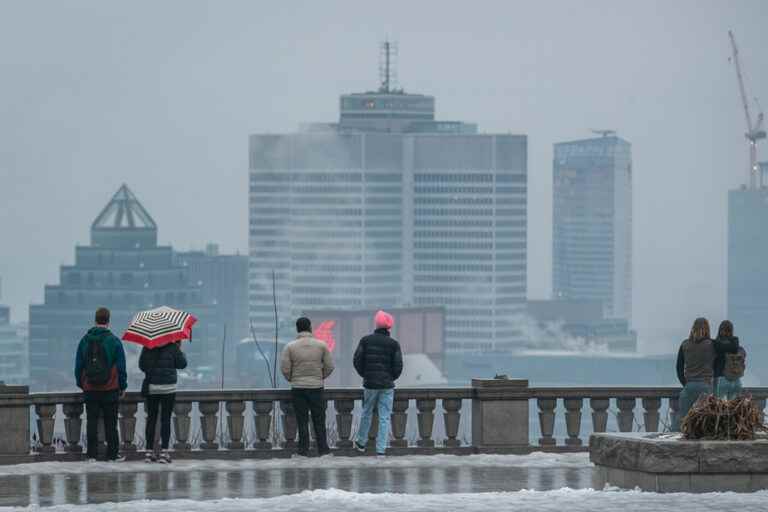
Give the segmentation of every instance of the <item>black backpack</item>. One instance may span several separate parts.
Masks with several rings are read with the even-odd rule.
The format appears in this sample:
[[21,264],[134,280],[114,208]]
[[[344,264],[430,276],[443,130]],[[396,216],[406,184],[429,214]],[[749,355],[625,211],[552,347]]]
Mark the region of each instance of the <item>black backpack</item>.
[[88,383],[94,385],[104,385],[108,383],[110,379],[110,369],[108,366],[107,359],[103,344],[101,339],[98,338],[89,340],[87,348],[84,370],[85,376]]

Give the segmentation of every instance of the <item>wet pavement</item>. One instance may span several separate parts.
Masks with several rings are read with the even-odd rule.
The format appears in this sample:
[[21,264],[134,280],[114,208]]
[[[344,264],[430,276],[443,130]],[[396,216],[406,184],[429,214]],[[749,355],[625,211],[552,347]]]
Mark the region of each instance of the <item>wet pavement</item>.
[[582,467],[387,467],[301,468],[174,471],[172,465],[165,471],[140,471],[10,475],[0,476],[0,506],[42,506],[130,501],[148,499],[158,500],[177,499],[210,500],[224,498],[266,498],[319,489],[337,489],[359,493],[380,493],[387,492],[411,494],[477,493],[498,491],[539,490],[551,490],[564,488],[582,489],[591,487],[591,468],[586,465]]

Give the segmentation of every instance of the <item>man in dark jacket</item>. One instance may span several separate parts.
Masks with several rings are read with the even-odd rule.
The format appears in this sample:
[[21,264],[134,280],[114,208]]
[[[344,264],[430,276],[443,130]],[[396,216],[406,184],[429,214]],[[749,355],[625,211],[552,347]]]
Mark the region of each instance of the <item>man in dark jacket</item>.
[[125,458],[118,453],[119,441],[117,428],[118,414],[118,401],[127,388],[127,378],[125,354],[121,341],[109,331],[110,311],[105,308],[99,308],[95,314],[95,326],[90,329],[80,341],[77,349],[74,374],[76,379],[76,385],[83,390],[87,417],[87,456],[89,460],[95,460],[98,452],[98,423],[100,416],[103,417],[105,434],[107,445],[107,460],[121,461]]
[[399,343],[389,335],[394,323],[393,316],[383,311],[378,311],[375,316],[375,332],[361,339],[354,355],[354,366],[357,372],[363,379],[364,392],[363,411],[358,430],[355,446],[358,451],[365,451],[374,409],[378,407],[379,424],[376,442],[376,453],[381,456],[385,455],[389,437],[390,421],[394,397],[394,381],[400,377],[403,369],[402,353]]
[[[168,452],[171,427],[171,416],[175,401],[175,395],[177,387],[177,371],[187,367],[187,360],[180,347],[180,342],[175,342],[153,349],[143,348],[139,360],[139,369],[146,374],[142,387],[142,394],[146,399],[147,422],[145,428],[146,449],[145,462],[152,462],[171,463],[171,458]],[[161,452],[155,449],[155,433],[158,414],[160,415],[160,422]]]

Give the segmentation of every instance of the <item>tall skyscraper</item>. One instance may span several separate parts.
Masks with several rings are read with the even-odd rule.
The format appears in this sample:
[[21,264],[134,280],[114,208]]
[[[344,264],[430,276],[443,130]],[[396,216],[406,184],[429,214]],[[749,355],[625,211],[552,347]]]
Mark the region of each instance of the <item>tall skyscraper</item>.
[[446,346],[452,351],[505,350],[521,339],[511,317],[524,311],[526,296],[526,258],[527,138],[523,135],[478,134],[475,124],[435,120],[435,98],[391,88],[387,77],[378,91],[341,95],[339,123],[307,125],[302,132],[282,135],[253,135],[250,139],[250,315],[258,338],[269,339],[274,335],[273,274],[280,319],[285,322],[307,309],[360,309],[402,306],[446,306]]
[[[758,188],[743,188],[730,191],[728,203],[728,317],[734,324],[735,332],[748,352],[747,366],[750,373],[758,375],[764,384],[768,379],[768,371],[761,362],[768,356],[768,335],[765,327],[768,316],[768,187],[763,186]],[[764,162],[762,167],[768,171],[768,166]]]
[[[165,305],[191,312],[200,319],[193,329],[194,341],[187,348],[191,367],[207,365],[219,360],[221,329],[213,305],[203,303],[201,287],[191,280],[189,267],[180,263],[171,246],[157,245],[157,226],[151,216],[129,189],[123,184],[91,224],[91,245],[75,247],[75,264],[60,267],[60,284],[45,286],[44,304],[30,306],[30,361],[32,382],[38,389],[61,390],[74,388],[73,366],[75,350],[80,339],[93,322],[95,309],[104,305],[111,310],[111,329],[119,337],[138,310]],[[125,347],[136,356],[137,345],[128,343]]]
[[632,173],[631,144],[608,131],[601,137],[554,144],[553,181],[553,294],[555,299],[585,299],[602,301],[606,317],[631,320],[632,308]]

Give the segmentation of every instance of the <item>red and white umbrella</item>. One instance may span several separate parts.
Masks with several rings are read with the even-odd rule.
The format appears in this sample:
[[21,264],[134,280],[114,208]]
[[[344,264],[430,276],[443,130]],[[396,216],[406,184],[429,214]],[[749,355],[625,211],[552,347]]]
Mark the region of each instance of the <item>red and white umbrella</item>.
[[151,349],[185,339],[191,339],[192,333],[191,328],[198,319],[189,313],[165,306],[162,306],[154,309],[138,312],[121,338],[126,341],[130,341]]

